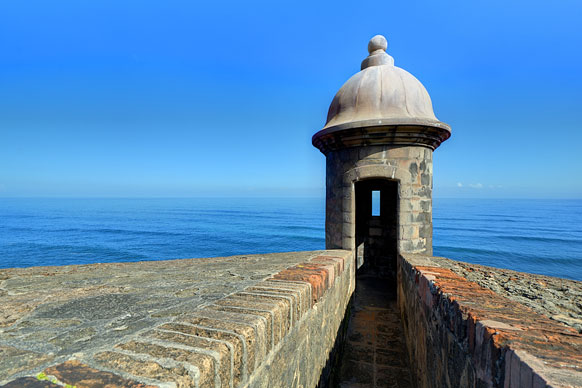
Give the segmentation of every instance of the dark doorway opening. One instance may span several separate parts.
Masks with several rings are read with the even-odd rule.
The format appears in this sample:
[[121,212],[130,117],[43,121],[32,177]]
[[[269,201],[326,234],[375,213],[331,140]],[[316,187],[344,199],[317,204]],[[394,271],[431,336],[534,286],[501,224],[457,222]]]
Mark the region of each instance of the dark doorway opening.
[[404,388],[410,388],[414,386],[408,362],[408,357],[401,318],[396,297],[396,268],[398,249],[398,181],[383,179],[370,179],[355,183],[356,224],[356,237],[358,264],[356,275],[356,284],[343,351],[337,370],[336,387],[373,387],[396,386]]
[[396,269],[398,233],[398,181],[383,179],[370,179],[361,181],[355,183],[356,225],[356,242],[358,266],[358,276],[369,276],[387,280],[393,290],[396,286]]

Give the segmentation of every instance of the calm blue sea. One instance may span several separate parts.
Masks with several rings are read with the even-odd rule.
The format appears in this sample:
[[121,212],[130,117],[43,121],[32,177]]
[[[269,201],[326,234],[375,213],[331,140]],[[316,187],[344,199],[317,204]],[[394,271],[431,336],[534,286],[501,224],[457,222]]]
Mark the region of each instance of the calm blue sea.
[[[217,198],[212,199],[0,199],[0,268],[46,265],[56,265],[223,256],[242,254],[324,249],[324,199]],[[573,279],[582,280],[582,200],[496,200],[434,199],[434,253],[438,255],[469,262]]]

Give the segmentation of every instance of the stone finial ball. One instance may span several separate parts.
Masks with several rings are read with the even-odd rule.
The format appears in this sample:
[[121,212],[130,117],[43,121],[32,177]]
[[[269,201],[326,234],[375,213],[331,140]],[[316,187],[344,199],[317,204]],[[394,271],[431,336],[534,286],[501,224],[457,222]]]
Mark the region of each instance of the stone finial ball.
[[384,52],[387,48],[387,41],[385,37],[381,35],[377,35],[372,38],[371,39],[368,44],[368,49],[369,53],[371,53],[378,50],[383,50]]

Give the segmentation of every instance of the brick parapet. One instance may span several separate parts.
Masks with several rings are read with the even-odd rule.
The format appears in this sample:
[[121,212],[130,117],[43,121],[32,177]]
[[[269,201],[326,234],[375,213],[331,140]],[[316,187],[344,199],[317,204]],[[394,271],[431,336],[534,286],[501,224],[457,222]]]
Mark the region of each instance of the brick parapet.
[[509,299],[525,305],[537,312],[573,328],[582,334],[582,282],[573,280],[536,274],[518,272],[508,269],[498,268],[462,262],[439,257],[431,259],[437,262],[440,267],[447,268],[459,275]]
[[521,387],[525,388],[552,387],[582,387],[582,336],[575,330],[529,308],[465,278],[447,268],[440,267],[438,259],[424,256],[408,254],[399,258],[399,278],[398,301],[402,316],[411,360],[419,387]]
[[[10,380],[3,387],[47,387],[68,385],[78,387],[104,387],[167,388],[172,387],[227,388],[263,386],[276,377],[271,376],[273,367],[284,379],[279,386],[312,386],[316,384],[330,352],[354,287],[354,267],[351,251],[326,251],[321,253],[313,253],[306,261],[295,264],[227,296],[208,302],[200,307],[140,331],[130,337],[87,354],[79,353],[69,355],[69,359],[34,371],[33,375]],[[298,370],[299,362],[310,364],[303,376],[288,376]],[[313,349],[307,340],[310,336],[319,346]],[[283,373],[286,363],[292,366],[287,374]],[[293,366],[292,359],[298,364]]]

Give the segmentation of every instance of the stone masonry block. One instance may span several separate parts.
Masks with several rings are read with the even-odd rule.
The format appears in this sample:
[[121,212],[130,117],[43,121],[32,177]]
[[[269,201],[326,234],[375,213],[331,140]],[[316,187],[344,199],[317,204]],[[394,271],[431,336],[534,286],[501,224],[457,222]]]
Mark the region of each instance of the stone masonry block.
[[355,240],[354,236],[342,236],[341,240],[343,248],[344,247],[353,247],[355,244]]
[[358,158],[356,158],[360,160],[373,159],[385,159],[388,152],[388,147],[384,146],[368,146],[366,147],[357,147],[358,153]]
[[202,327],[200,326],[188,325],[177,323],[167,323],[160,326],[159,329],[167,331],[181,333],[199,337],[217,340],[231,344],[233,349],[234,365],[233,378],[234,386],[236,386],[248,376],[247,367],[246,343],[243,337],[233,332]]
[[193,324],[207,327],[232,331],[243,336],[246,340],[249,359],[249,372],[253,371],[268,353],[268,347],[271,342],[271,335],[269,332],[269,326],[266,319],[263,316],[212,310],[206,308],[192,314],[191,316],[181,318],[181,321]]
[[353,201],[351,198],[343,198],[342,201],[342,208],[340,209],[336,209],[338,221],[343,219],[342,213],[347,211],[351,212],[354,206]]
[[355,221],[354,215],[353,212],[345,211],[343,211],[342,214],[342,222],[345,223],[354,223]]
[[[419,158],[421,154],[420,149],[425,147],[419,147],[401,146],[399,147],[391,147],[387,149],[385,157],[389,159],[404,159]],[[424,157],[424,152],[422,152],[422,157]]]
[[342,237],[354,237],[355,235],[355,228],[354,224],[350,223],[343,223],[342,228]]
[[[106,368],[120,371],[151,380],[154,380],[162,384],[172,383],[178,388],[185,388],[194,385],[201,387],[214,387],[214,375],[208,375],[201,376],[199,371],[193,364],[186,367],[180,363],[172,362],[167,359],[153,359],[155,358],[136,354],[131,356],[117,351],[105,351],[95,355],[93,358],[96,363]],[[98,388],[100,386],[98,380],[96,380]],[[158,387],[157,382],[152,385]]]
[[285,311],[284,316],[287,323],[287,331],[299,320],[301,315],[300,306],[300,296],[296,293],[274,289],[266,289],[263,287],[250,287],[245,289],[244,293],[255,294],[262,298],[278,301],[284,301]]
[[[212,374],[216,373],[221,383],[220,388],[228,388],[233,377],[234,357],[234,346],[228,342],[195,336],[193,335],[156,329],[143,334],[139,337],[139,341],[144,341],[159,340],[154,344],[148,343],[147,347],[150,348],[160,346],[165,349],[171,349],[166,353],[166,357],[179,361],[190,363],[199,367],[203,361],[208,356],[212,357],[215,369]],[[172,357],[168,356],[172,353]]]
[[327,256],[319,256],[311,260],[312,263],[330,264],[333,265],[335,274],[336,277],[340,275],[343,271],[344,266],[344,262],[343,259],[335,257]]
[[294,312],[294,307],[292,301],[287,298],[291,297],[274,294],[271,295],[250,290],[233,295],[237,298],[243,299],[248,302],[250,307],[254,303],[261,303],[262,306],[270,306],[270,311],[274,311],[276,320],[275,340],[274,345],[276,345],[286,334],[290,329],[292,324],[292,319]]
[[313,295],[312,293],[313,303],[316,303],[318,299],[322,297],[328,285],[328,280],[329,274],[327,269],[323,268],[308,268],[302,265],[299,265],[285,270],[273,276],[274,279],[291,280],[302,280],[308,282],[312,285]]
[[249,318],[256,323],[260,320],[264,323],[265,330],[262,336],[260,337],[261,341],[265,341],[264,346],[266,354],[277,344],[281,337],[280,333],[282,324],[282,320],[278,314],[272,311],[269,307],[261,308],[263,306],[251,306],[245,307],[240,304],[236,306],[223,304],[215,304],[217,303],[205,306],[204,313],[225,313],[230,314],[235,319]]
[[286,292],[297,293],[300,304],[300,310],[299,317],[301,317],[308,311],[311,306],[311,287],[310,283],[300,282],[287,281],[271,279],[257,284],[256,287],[264,287],[268,289],[276,289],[282,292]]
[[302,267],[308,269],[319,270],[323,269],[327,272],[326,283],[326,290],[332,287],[335,281],[336,276],[335,267],[335,263],[325,262],[319,262],[310,261],[312,262],[300,264]]
[[[173,382],[181,385],[187,388],[188,384],[195,385],[196,380],[205,382],[207,387],[213,386],[217,376],[218,368],[216,364],[216,359],[210,355],[197,353],[192,352],[183,348],[133,340],[126,343],[117,345],[116,348],[130,353],[137,356],[135,358],[141,365],[141,360],[139,356],[144,355],[148,356],[152,359],[163,361],[168,360],[182,367],[166,368],[162,368],[161,373],[158,378],[166,382]],[[133,362],[130,366],[139,370],[143,370],[147,364],[136,366]],[[188,375],[188,379],[183,378]],[[222,383],[219,387],[223,387]]]

